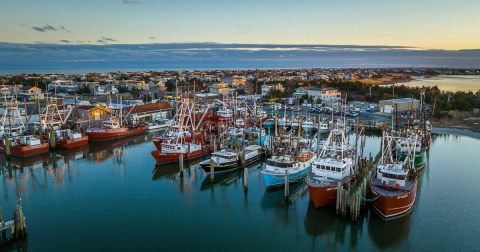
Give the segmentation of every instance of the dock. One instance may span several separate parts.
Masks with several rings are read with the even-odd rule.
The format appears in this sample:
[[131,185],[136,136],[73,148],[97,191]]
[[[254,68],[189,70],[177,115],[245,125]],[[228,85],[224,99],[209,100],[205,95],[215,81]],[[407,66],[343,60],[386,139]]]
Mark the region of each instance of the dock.
[[[20,200],[19,198],[17,207],[14,211],[12,219],[6,222],[3,221],[2,213],[1,210],[1,206],[0,209],[0,229],[1,233],[0,244],[4,245],[3,244],[18,238],[26,236],[27,234],[25,218],[23,214],[21,203],[21,198]],[[6,230],[10,228],[11,230],[11,235],[8,239],[7,237]]]
[[344,218],[348,218],[350,216],[352,222],[357,222],[361,214],[361,210],[366,208],[367,201],[372,201],[371,199],[367,199],[367,197],[370,193],[370,183],[372,176],[375,176],[376,164],[381,154],[379,151],[374,160],[370,152],[368,160],[365,158],[359,160],[358,173],[352,183],[348,182],[345,189],[339,181],[338,183],[337,188],[336,214],[340,215]]

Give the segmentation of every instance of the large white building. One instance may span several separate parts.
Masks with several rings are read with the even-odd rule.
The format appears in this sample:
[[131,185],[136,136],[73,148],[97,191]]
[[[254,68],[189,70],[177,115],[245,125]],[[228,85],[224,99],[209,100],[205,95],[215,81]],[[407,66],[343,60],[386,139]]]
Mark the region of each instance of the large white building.
[[336,89],[329,87],[327,88],[311,88],[307,90],[308,96],[313,98],[314,102],[315,101],[319,98],[323,101],[322,102],[328,103],[337,102],[341,100],[341,92],[340,92]]

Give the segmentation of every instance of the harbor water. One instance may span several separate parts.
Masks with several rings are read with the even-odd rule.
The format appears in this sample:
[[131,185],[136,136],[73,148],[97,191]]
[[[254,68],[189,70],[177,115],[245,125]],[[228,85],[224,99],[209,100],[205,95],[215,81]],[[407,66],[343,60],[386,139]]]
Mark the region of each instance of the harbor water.
[[[1,246],[0,251],[12,251],[16,248],[32,251],[320,251],[324,250],[353,251],[480,251],[480,196],[478,198],[480,170],[480,140],[459,136],[434,134],[427,158],[427,164],[419,180],[417,199],[413,210],[405,216],[387,221],[380,218],[371,207],[362,211],[360,222],[354,223],[335,214],[335,206],[316,209],[310,201],[305,182],[290,186],[290,199],[285,203],[283,189],[267,190],[260,172],[262,161],[249,166],[248,179],[248,192],[243,191],[243,170],[215,176],[214,184],[198,166],[199,158],[188,163],[184,175],[180,176],[177,163],[157,166],[150,152],[154,147],[149,136],[142,135],[108,143],[90,144],[87,148],[38,156],[23,160],[1,156],[0,204],[4,220],[10,218],[17,204],[17,198],[21,198],[29,236]],[[364,155],[375,154],[379,151],[380,136],[367,136]]]

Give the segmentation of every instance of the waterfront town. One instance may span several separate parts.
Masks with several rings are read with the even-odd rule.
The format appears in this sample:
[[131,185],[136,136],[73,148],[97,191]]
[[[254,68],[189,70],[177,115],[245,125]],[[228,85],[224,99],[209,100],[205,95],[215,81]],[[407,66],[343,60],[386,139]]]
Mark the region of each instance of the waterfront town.
[[[1,77],[0,100],[1,125],[0,132],[0,167],[3,178],[11,181],[14,188],[19,187],[13,178],[23,178],[28,174],[48,173],[58,182],[65,183],[65,170],[71,177],[70,164],[84,161],[107,166],[113,160],[113,170],[126,175],[127,162],[140,162],[129,151],[141,150],[139,159],[154,166],[154,180],[165,177],[181,183],[181,190],[195,178],[204,179],[199,191],[225,185],[226,181],[238,182],[245,194],[259,186],[268,194],[277,194],[286,205],[302,197],[307,197],[310,211],[328,208],[339,218],[350,219],[352,223],[366,222],[370,211],[375,211],[383,221],[399,218],[409,218],[417,201],[417,192],[430,158],[430,146],[435,138],[431,129],[442,126],[478,131],[480,91],[444,91],[435,86],[408,86],[410,82],[447,76],[474,76],[480,74],[480,69],[372,68],[368,69],[312,69],[115,72],[74,74],[26,74]],[[2,222],[1,230],[11,229],[11,235],[3,236],[1,242],[8,245],[26,236],[28,228],[20,199],[11,221]],[[262,178],[259,182],[249,182],[248,176]],[[371,144],[375,138],[380,138],[380,144]],[[141,145],[147,145],[152,150],[146,151]]]

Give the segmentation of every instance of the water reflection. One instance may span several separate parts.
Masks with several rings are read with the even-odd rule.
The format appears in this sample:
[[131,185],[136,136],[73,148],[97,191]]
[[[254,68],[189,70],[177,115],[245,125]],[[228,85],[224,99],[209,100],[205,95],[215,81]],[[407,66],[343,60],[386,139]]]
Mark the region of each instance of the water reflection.
[[1,247],[1,251],[6,252],[20,252],[20,251],[24,252],[28,251],[28,241],[26,235],[25,237],[21,237],[10,241],[4,244],[0,245]]
[[376,214],[372,214],[368,222],[368,233],[370,238],[375,244],[379,249],[385,249],[392,248],[406,240],[410,232],[411,227],[412,215],[413,210],[408,213],[398,218],[392,219],[386,221]]
[[[111,157],[120,155],[124,153],[125,148],[141,144],[151,140],[148,136],[144,134],[137,135],[131,136],[117,140],[113,141],[94,143],[90,143],[88,154],[86,158],[95,162],[99,163],[103,162]],[[127,155],[131,158],[136,159],[134,156],[126,152]]]

